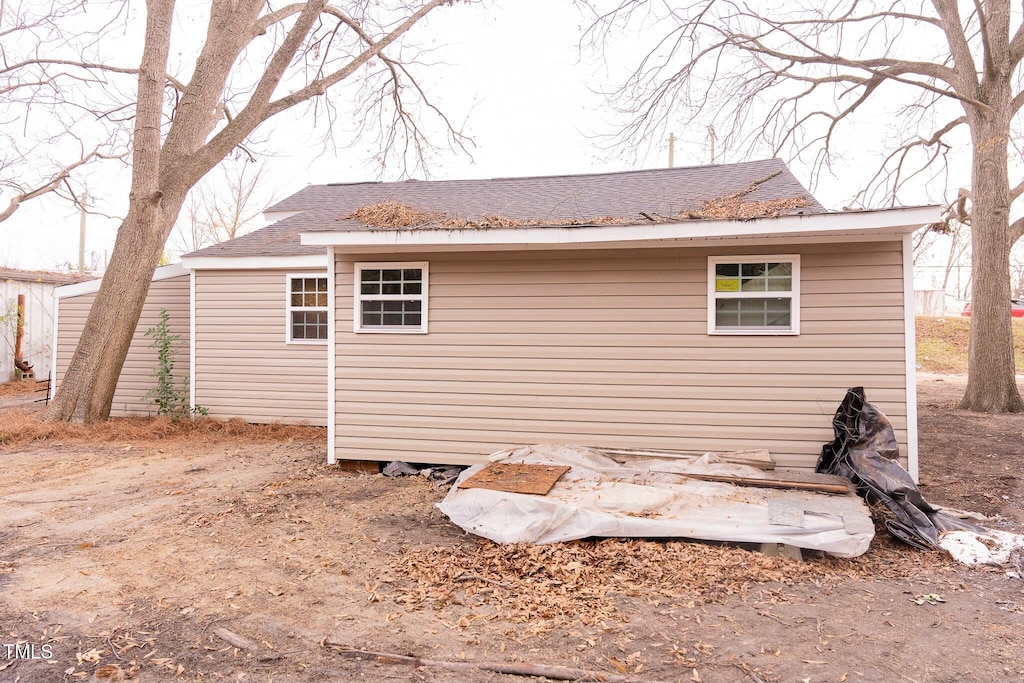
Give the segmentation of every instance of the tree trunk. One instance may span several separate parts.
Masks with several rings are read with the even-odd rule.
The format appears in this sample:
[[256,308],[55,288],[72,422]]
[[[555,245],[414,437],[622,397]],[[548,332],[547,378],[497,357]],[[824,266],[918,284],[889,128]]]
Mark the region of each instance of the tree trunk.
[[132,180],[128,213],[119,229],[110,263],[89,313],[80,339],[58,391],[47,412],[47,419],[58,421],[80,420],[88,423],[105,419],[109,416],[115,388],[137,325],[153,274],[161,256],[168,233],[180,210],[186,192],[161,186],[161,129],[166,68],[174,6],[174,0],[148,0],[145,44],[139,71],[132,154]]
[[1009,101],[1006,97],[1005,107],[996,105],[992,113],[979,115],[975,125],[971,126],[974,149],[972,177],[973,204],[972,211],[972,307],[967,386],[960,408],[984,412],[1024,412],[1024,402],[1016,385],[1010,307],[1009,213],[1010,199],[1007,156],[1009,123]]
[[[445,0],[428,0],[380,39],[372,42],[364,30],[354,25],[353,32],[367,45],[359,54],[315,57],[321,61],[321,70],[304,85],[272,101],[290,65],[305,64],[304,59],[319,52],[318,32],[328,0],[293,3],[259,17],[263,9],[271,10],[263,0],[213,0],[205,42],[186,86],[170,79],[177,91],[172,109],[163,107],[175,0],[146,0],[146,32],[138,79],[132,143],[132,179],[128,214],[120,227],[111,262],[93,304],[75,352],[47,414],[49,420],[95,422],[109,417],[114,390],[141,314],[152,277],[188,190],[270,116],[323,94],[325,90],[355,74],[370,60],[379,58],[395,65],[381,53],[436,7],[447,4]],[[271,52],[246,104],[217,131],[229,76],[246,46],[270,30],[283,31],[280,42]],[[337,31],[352,20],[340,15]],[[394,96],[397,102],[399,81],[393,80]],[[404,121],[408,115],[400,106],[398,116]]]
[[175,220],[183,198],[170,198],[165,195],[161,201],[162,211],[140,210],[133,204],[120,227],[110,263],[89,313],[77,348],[47,413],[47,419],[58,421],[76,420],[90,423],[107,419],[110,413],[114,391],[139,320],[153,274],[160,260],[168,233]]

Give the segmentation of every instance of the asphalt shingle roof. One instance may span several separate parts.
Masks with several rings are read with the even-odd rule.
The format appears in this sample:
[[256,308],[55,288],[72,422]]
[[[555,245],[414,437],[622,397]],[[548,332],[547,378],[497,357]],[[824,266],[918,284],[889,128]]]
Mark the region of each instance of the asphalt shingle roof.
[[301,212],[250,234],[194,252],[189,256],[257,256],[321,254],[324,248],[299,244],[299,234],[304,232],[376,229],[343,217],[364,206],[387,201],[397,201],[422,211],[439,212],[468,220],[478,220],[485,215],[498,215],[517,220],[537,220],[553,225],[581,222],[605,216],[636,217],[638,224],[645,221],[640,212],[671,217],[683,211],[699,209],[707,201],[749,188],[751,184],[778,173],[742,199],[746,202],[802,197],[808,201],[800,213],[822,213],[826,211],[809,193],[779,158],[734,164],[579,175],[469,180],[374,182],[309,186],[268,208],[267,212]]

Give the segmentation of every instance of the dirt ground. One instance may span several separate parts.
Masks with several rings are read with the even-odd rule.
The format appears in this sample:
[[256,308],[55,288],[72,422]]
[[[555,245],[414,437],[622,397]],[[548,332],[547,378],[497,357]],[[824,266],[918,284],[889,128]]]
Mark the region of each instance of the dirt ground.
[[[507,674],[351,659],[329,644],[456,662],[496,661],[568,666],[637,681],[1006,681],[1024,678],[1024,581],[1009,568],[965,569],[938,553],[915,552],[877,535],[868,554],[855,560],[771,558],[744,550],[685,542],[589,541],[537,548],[498,546],[463,533],[433,507],[445,494],[422,477],[392,479],[326,467],[323,437],[272,443],[138,441],[97,444],[53,440],[0,451],[0,681],[138,680],[265,681],[364,680],[523,681]],[[962,378],[926,376],[920,379],[921,489],[932,502],[999,516],[990,526],[1024,532],[1024,416],[983,416],[955,409]],[[246,640],[231,645],[220,628]]]

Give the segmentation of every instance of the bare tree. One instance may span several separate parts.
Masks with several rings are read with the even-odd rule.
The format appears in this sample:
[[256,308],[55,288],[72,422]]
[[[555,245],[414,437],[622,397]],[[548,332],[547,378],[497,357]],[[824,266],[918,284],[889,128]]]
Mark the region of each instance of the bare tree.
[[244,234],[274,199],[265,187],[266,165],[253,163],[247,159],[239,165],[224,169],[220,178],[214,179],[209,175],[193,188],[188,197],[170,238],[170,253],[180,255],[229,240]]
[[[7,220],[27,201],[54,194],[76,204],[79,193],[72,184],[73,174],[91,162],[104,159],[123,159],[126,153],[111,140],[104,140],[88,147],[66,127],[56,126],[37,139],[27,124],[29,106],[47,85],[47,75],[39,72],[13,78],[11,68],[19,62],[7,45],[27,41],[40,50],[44,50],[61,37],[59,23],[84,10],[84,0],[52,0],[48,3],[11,0],[0,0],[0,105],[0,118],[21,123],[14,134],[0,130],[0,218],[0,222]],[[69,152],[68,147],[77,147],[77,152]]]
[[[106,159],[123,158],[123,155],[102,153],[98,148],[83,155],[78,159],[58,169],[48,177],[33,184],[27,184],[22,173],[3,173],[4,177],[0,177],[0,188],[5,189],[10,196],[5,207],[0,207],[0,222],[7,220],[17,211],[24,202],[52,193],[60,194],[74,203],[78,203],[78,196],[70,182],[72,172],[94,159]],[[0,160],[0,173],[15,165],[9,160]]]
[[[451,0],[395,0],[383,2],[313,0],[280,5],[259,0],[211,0],[205,33],[191,32],[181,40],[201,40],[194,63],[174,76],[170,55],[188,51],[188,45],[172,48],[172,25],[178,19],[174,0],[147,0],[141,59],[138,67],[95,62],[86,50],[76,59],[58,59],[36,52],[0,67],[0,78],[42,85],[21,88],[36,97],[31,106],[41,106],[39,93],[63,92],[59,86],[72,79],[77,88],[103,87],[113,101],[107,110],[89,109],[97,118],[123,120],[130,133],[132,168],[128,209],[120,226],[110,262],[61,385],[49,409],[48,419],[94,421],[108,418],[113,393],[148,290],[149,283],[190,189],[233,150],[241,149],[260,124],[280,113],[338,90],[351,102],[362,93],[367,99],[358,103],[368,126],[377,125],[393,154],[423,150],[428,141],[417,112],[436,111],[402,59],[401,38],[433,11]],[[449,139],[459,143],[458,133],[448,126]],[[118,103],[115,96],[128,91],[130,96]],[[126,75],[133,79],[127,84],[116,80]],[[136,5],[122,6],[129,13]]]
[[600,49],[620,33],[642,28],[652,44],[619,87],[607,94],[626,119],[618,139],[635,145],[661,131],[669,117],[682,117],[691,123],[716,123],[727,147],[747,152],[766,149],[798,159],[810,155],[819,170],[842,162],[838,148],[859,116],[893,116],[898,138],[891,140],[879,168],[859,198],[884,190],[895,204],[901,193],[927,180],[942,181],[951,155],[962,149],[971,159],[971,186],[955,203],[959,220],[971,226],[974,286],[968,385],[960,406],[977,411],[1019,412],[1024,404],[1015,382],[1009,301],[1009,249],[1024,233],[1024,217],[1011,221],[1012,207],[1024,192],[1021,163],[1011,163],[1010,142],[1019,136],[1024,35],[1020,6],[1011,7],[1009,0],[894,0],[890,2],[835,0],[807,5],[784,2],[773,7],[728,1],[698,0],[683,6],[620,0],[603,10],[581,0],[596,16],[584,39]]

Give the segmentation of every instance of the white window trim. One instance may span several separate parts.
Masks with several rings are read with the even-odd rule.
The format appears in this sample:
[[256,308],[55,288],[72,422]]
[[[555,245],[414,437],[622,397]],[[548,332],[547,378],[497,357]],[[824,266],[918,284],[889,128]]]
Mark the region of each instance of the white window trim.
[[[419,262],[359,262],[354,264],[353,287],[353,332],[364,334],[426,334],[428,330],[429,270],[427,261]],[[417,299],[421,301],[421,323],[419,327],[404,326],[400,327],[362,327],[361,303],[365,297],[360,293],[361,272],[366,269],[422,269],[422,290],[419,296],[405,295],[366,295],[367,299],[384,300],[404,300]]]
[[292,339],[292,310],[313,311],[325,311],[330,319],[330,296],[328,296],[328,306],[321,307],[293,306],[291,302],[291,282],[293,278],[308,279],[312,278],[321,279],[328,279],[328,289],[330,285],[328,271],[318,271],[292,272],[286,274],[285,283],[286,305],[285,330],[285,343],[289,345],[329,345],[329,339],[304,339],[300,340]]
[[[745,255],[734,255],[712,256],[708,257],[707,277],[707,335],[750,336],[795,336],[800,334],[800,254]],[[791,299],[791,325],[789,329],[716,329],[716,301],[722,293],[716,292],[715,285],[716,264],[724,263],[779,262],[792,262],[792,286],[789,295]],[[727,294],[721,298],[762,298],[771,293],[757,292],[736,292]]]

